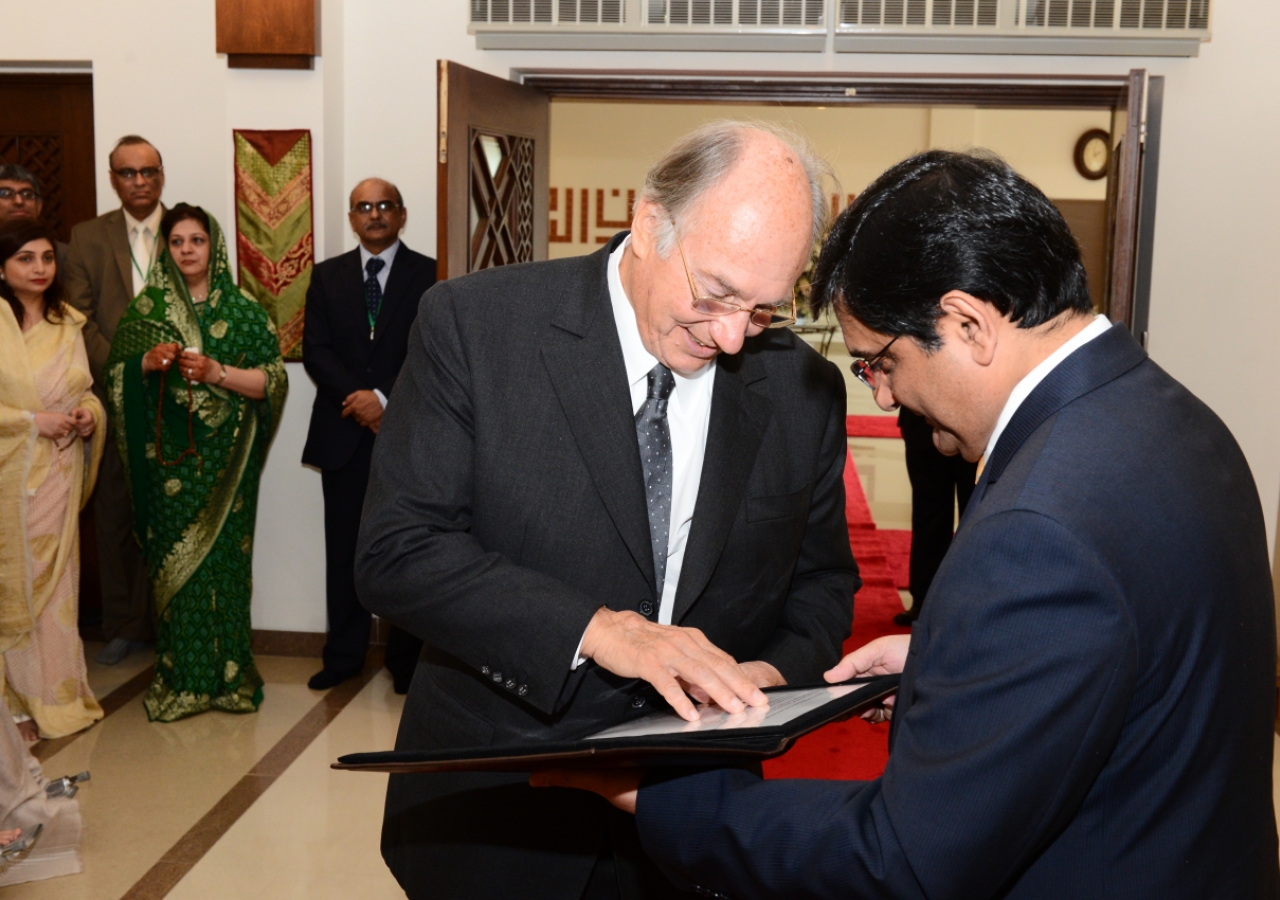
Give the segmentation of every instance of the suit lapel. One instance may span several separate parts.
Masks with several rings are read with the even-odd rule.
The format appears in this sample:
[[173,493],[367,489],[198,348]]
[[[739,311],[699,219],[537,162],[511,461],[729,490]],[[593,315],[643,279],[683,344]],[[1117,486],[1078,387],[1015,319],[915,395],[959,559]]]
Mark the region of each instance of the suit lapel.
[[959,528],[963,528],[983,499],[986,490],[997,482],[1019,449],[1041,424],[1074,400],[1121,376],[1145,360],[1148,356],[1123,325],[1117,325],[1075,351],[1053,369],[1027,397],[1014,414],[996,444],[962,516]]
[[1011,459],[1026,440],[1044,421],[1071,402],[1122,375],[1146,359],[1147,355],[1123,325],[1113,325],[1111,329],[1079,348],[1054,368],[1027,397],[1011,418],[992,453],[991,459],[984,468],[983,479],[988,485],[996,483]]
[[[390,271],[376,322],[375,335],[371,349],[375,349],[383,336],[385,329],[403,295],[407,290],[413,276],[415,266],[407,247],[402,242],[397,252]],[[363,298],[363,287],[361,294]]]
[[672,623],[678,624],[702,592],[713,574],[740,508],[761,442],[772,415],[771,402],[763,395],[749,390],[748,385],[765,377],[763,366],[746,353],[718,359],[704,462],[695,509],[674,604]]
[[[122,210],[117,210],[110,213],[106,225],[108,242],[121,276],[126,296],[130,298],[134,297],[133,284],[133,266],[129,243],[127,224]],[[158,234],[156,240],[162,240]]]
[[651,588],[656,589],[642,468],[624,362],[608,294],[607,259],[617,240],[584,261],[589,267],[583,286],[565,291],[565,301],[551,323],[554,327],[540,350],[550,379],[579,451],[599,495],[621,537]]
[[368,315],[364,292],[364,280],[359,247],[345,255],[341,267],[340,279],[342,296],[349,298],[351,312],[359,326],[361,339],[366,345],[370,343],[368,339]]

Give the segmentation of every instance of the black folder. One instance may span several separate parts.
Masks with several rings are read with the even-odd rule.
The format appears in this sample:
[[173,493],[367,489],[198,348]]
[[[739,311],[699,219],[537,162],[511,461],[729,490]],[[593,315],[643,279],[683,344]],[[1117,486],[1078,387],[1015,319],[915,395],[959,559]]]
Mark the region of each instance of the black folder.
[[[621,736],[603,736],[525,744],[428,751],[394,751],[359,753],[342,756],[331,768],[343,770],[400,773],[483,771],[527,773],[543,769],[574,767],[707,767],[751,764],[783,754],[797,739],[829,723],[871,709],[898,689],[898,674],[851,680],[840,685],[788,686],[766,689],[766,693],[779,695],[777,705],[804,692],[853,686],[851,691],[828,690],[833,698],[780,724],[744,727],[733,725],[706,730],[686,730],[673,712],[644,716],[656,728],[662,725],[656,720],[663,715],[671,716],[673,733]],[[608,732],[637,725],[641,720],[604,731]]]

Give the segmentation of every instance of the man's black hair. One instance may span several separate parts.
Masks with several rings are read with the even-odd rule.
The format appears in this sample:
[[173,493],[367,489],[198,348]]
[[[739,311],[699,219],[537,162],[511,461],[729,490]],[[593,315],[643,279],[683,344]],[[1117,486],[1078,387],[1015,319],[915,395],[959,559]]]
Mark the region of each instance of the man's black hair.
[[43,198],[42,186],[40,181],[36,175],[24,167],[13,163],[0,164],[0,180],[5,180],[25,183],[29,185],[38,198]]
[[961,290],[989,303],[1023,328],[1034,328],[1070,309],[1085,314],[1092,306],[1078,244],[1060,213],[1042,192],[995,156],[934,150],[908,158],[879,176],[836,221],[824,244],[815,272],[812,302],[815,314],[836,303],[869,329],[890,336],[908,335],[928,350],[940,345],[935,325],[942,312],[938,302],[950,290]]

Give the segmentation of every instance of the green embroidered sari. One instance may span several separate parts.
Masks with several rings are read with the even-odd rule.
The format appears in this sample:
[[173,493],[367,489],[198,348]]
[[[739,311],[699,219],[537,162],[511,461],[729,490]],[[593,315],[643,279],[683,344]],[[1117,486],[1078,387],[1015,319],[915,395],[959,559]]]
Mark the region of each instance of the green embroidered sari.
[[[144,288],[119,322],[106,366],[105,384],[134,507],[134,531],[147,561],[159,620],[155,674],[144,701],[149,719],[169,722],[213,708],[236,712],[255,712],[262,699],[262,680],[252,659],[250,614],[253,540],[260,473],[285,400],[287,379],[273,323],[262,306],[241,294],[231,277],[224,237],[211,218],[208,301],[193,304],[182,275],[166,249],[160,252]],[[260,402],[210,384],[188,384],[176,371],[162,373],[142,374],[141,357],[158,344],[169,342],[192,348],[227,366],[262,369],[266,375],[266,398]],[[197,455],[181,455],[193,442]],[[161,419],[158,446],[157,408]]]

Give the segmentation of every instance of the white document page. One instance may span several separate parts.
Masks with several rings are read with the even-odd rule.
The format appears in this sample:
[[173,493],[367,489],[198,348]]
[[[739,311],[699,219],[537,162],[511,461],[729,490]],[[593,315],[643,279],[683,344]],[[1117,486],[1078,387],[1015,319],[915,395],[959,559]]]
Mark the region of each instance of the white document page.
[[769,705],[765,707],[749,707],[741,713],[731,714],[712,704],[698,706],[699,721],[689,722],[671,711],[658,712],[590,735],[585,739],[626,738],[662,735],[676,735],[721,730],[771,727],[783,724],[864,686],[860,684],[805,689],[773,691],[767,694]]

